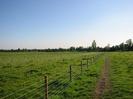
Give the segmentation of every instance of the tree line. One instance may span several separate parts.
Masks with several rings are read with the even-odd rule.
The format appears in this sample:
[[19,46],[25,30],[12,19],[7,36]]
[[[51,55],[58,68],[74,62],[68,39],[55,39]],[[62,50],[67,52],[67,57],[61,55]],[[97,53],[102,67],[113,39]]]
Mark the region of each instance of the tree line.
[[74,52],[78,51],[77,52],[87,51],[85,52],[102,52],[109,51],[107,52],[118,51],[133,51],[133,44],[132,39],[128,39],[124,44],[124,42],[118,45],[112,46],[110,47],[109,43],[107,46],[103,47],[101,47],[97,46],[96,42],[94,39],[91,46],[87,47],[86,48],[81,46],[79,47],[73,47],[73,46],[69,48],[61,48],[49,49],[51,48],[45,49],[19,49],[21,48],[15,49],[6,50],[4,49],[0,49],[0,52],[65,52],[67,51]]

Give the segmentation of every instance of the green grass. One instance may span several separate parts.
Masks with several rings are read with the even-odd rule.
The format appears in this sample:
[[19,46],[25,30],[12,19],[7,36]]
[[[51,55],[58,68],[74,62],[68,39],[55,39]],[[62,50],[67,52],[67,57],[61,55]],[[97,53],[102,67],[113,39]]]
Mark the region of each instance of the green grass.
[[104,56],[100,57],[100,59],[96,60],[95,64],[91,65],[90,65],[88,69],[85,69],[85,71],[80,77],[73,81],[68,89],[66,89],[65,93],[65,97],[67,97],[67,99],[92,99],[93,97],[96,84],[97,80],[99,77],[101,70],[101,68],[104,63],[104,57],[102,57]]
[[[6,99],[44,99],[44,75],[48,75],[49,80],[49,84],[52,83],[52,84],[49,88],[49,98],[52,99],[92,99],[94,94],[96,83],[99,78],[100,73],[103,65],[105,56],[104,55],[98,56],[100,57],[94,61],[93,65],[91,61],[90,60],[88,69],[87,66],[83,66],[83,71],[81,75],[81,70],[80,63],[82,58],[95,56],[99,53],[76,52],[18,52],[20,53],[14,52],[10,52],[4,53],[0,52],[0,98],[8,95],[14,93],[14,94],[9,97],[5,98]],[[111,91],[107,92],[103,95],[102,99],[132,99],[133,95],[132,96],[133,90],[133,52],[113,52],[111,53],[105,53],[105,55],[109,56],[110,60],[111,60],[110,73],[110,78],[111,88],[110,86]],[[72,82],[69,81],[69,69],[70,63],[72,66]],[[84,61],[83,64],[86,64],[86,61]]]
[[133,52],[114,52],[116,53],[111,53],[109,54],[111,61],[110,79],[111,81],[111,92],[107,93],[104,94],[103,99],[133,99]]
[[[77,97],[83,97],[83,96],[87,97],[91,96],[91,94],[94,89],[95,83],[99,74],[99,72],[101,68],[100,67],[103,61],[102,59],[98,60],[100,62],[96,62],[96,64],[90,65],[89,70],[85,67],[83,68],[83,72],[82,76],[78,75],[80,77],[78,78],[73,78],[73,82],[69,82],[69,67],[70,63],[73,67],[72,68],[73,75],[81,74],[80,67],[81,66],[75,66],[80,64],[81,59],[85,57],[91,57],[96,55],[96,53],[92,53],[82,52],[83,53],[77,52],[48,52],[22,52],[16,53],[18,52],[8,53],[2,53],[1,51],[0,56],[0,97],[3,97],[13,93],[16,93],[4,99],[14,99],[18,97],[20,97],[20,99],[43,99],[44,95],[44,86],[43,88],[44,82],[44,75],[48,75],[49,79],[49,83],[52,82],[56,82],[54,86],[58,88],[60,86],[56,86],[59,84],[63,86],[63,95],[58,94],[56,95],[52,95],[52,97],[59,99],[68,96],[68,98],[72,97],[76,98]],[[56,92],[57,89],[52,88],[52,92]],[[67,82],[68,82],[67,87],[63,85]],[[39,88],[38,89],[39,86],[43,86]],[[79,93],[83,93],[81,94],[79,96]],[[80,85],[85,85],[83,86]]]

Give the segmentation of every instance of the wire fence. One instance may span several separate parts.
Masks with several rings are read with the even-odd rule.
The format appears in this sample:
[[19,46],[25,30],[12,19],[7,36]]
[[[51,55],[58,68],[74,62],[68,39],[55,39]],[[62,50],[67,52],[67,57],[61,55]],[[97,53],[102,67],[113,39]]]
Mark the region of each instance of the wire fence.
[[[70,87],[71,82],[73,82],[75,80],[80,78],[84,73],[85,72],[87,72],[83,69],[88,69],[90,65],[91,65],[96,62],[96,61],[101,54],[97,54],[97,55],[90,57],[91,56],[86,56],[81,59],[78,64],[69,65],[68,68],[64,74],[63,74],[57,78],[53,79],[53,78],[51,79],[50,80],[46,74],[45,77],[46,75],[45,79],[41,80],[37,82],[35,82],[25,87],[14,92],[10,94],[0,98],[1,99],[49,99],[47,98],[51,99],[55,99],[53,98],[59,96],[63,97],[65,90],[66,89],[69,87]],[[26,84],[30,82],[25,82],[22,84]]]

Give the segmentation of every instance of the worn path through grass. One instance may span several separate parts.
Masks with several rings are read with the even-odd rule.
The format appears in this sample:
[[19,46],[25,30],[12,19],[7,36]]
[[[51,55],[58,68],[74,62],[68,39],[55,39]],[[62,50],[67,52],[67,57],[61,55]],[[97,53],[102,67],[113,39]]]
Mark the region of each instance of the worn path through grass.
[[107,58],[106,56],[105,61],[103,68],[101,72],[101,74],[98,81],[96,85],[96,87],[94,95],[94,99],[102,99],[102,95],[103,95],[105,91],[109,91],[110,90],[110,86],[109,75],[110,61],[108,57]]

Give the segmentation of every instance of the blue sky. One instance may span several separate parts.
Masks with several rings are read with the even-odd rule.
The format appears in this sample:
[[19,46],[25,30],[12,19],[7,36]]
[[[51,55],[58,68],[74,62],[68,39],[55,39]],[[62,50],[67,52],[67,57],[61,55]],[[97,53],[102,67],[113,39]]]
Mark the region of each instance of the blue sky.
[[128,39],[133,38],[133,0],[0,0],[0,48],[4,49],[21,48],[55,48],[62,47],[67,48],[71,46],[83,46],[85,47],[90,46],[92,41],[96,40],[98,46],[105,46],[109,43],[111,45],[115,45],[125,41]]

